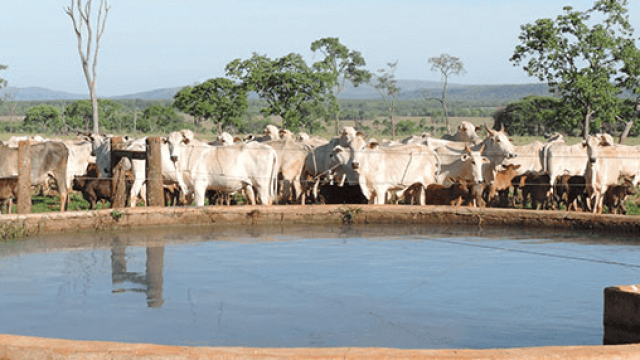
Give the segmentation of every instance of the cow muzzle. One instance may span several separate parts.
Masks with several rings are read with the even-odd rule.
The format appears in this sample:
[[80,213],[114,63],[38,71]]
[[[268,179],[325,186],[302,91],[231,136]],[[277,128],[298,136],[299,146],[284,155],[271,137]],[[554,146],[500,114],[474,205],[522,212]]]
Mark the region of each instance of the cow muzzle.
[[361,167],[360,166],[359,162],[353,162],[352,165],[353,170],[357,170]]
[[175,163],[176,161],[177,163],[178,157],[174,155],[173,155],[171,157],[170,155],[170,160]]

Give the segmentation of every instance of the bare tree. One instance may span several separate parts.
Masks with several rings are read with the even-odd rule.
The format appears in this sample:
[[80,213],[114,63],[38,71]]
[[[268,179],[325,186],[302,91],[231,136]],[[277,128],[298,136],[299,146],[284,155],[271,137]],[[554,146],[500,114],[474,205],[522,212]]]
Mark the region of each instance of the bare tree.
[[395,138],[395,132],[394,116],[397,105],[398,97],[400,90],[397,86],[397,81],[394,73],[398,65],[398,61],[391,63],[387,63],[388,69],[381,68],[377,71],[381,75],[376,76],[377,83],[373,86],[379,93],[383,99],[388,111],[388,116],[390,127],[391,139]]
[[454,57],[448,54],[442,54],[438,57],[429,58],[428,62],[432,64],[431,71],[440,71],[442,82],[442,92],[440,98],[427,98],[436,100],[440,102],[443,108],[445,118],[445,122],[448,134],[451,134],[451,129],[448,117],[448,112],[446,100],[446,94],[448,82],[448,77],[451,75],[459,75],[466,72],[463,64],[458,57]]
[[[78,43],[78,51],[81,59],[83,71],[86,79],[90,94],[93,112],[93,133],[99,132],[98,102],[96,92],[97,61],[101,38],[104,32],[108,13],[110,9],[106,0],[101,0],[95,24],[97,31],[94,39],[94,31],[92,27],[91,8],[92,4],[92,0],[87,0],[83,6],[82,0],[71,0],[71,5],[65,8],[66,13],[71,17]],[[95,49],[92,48],[95,44]]]

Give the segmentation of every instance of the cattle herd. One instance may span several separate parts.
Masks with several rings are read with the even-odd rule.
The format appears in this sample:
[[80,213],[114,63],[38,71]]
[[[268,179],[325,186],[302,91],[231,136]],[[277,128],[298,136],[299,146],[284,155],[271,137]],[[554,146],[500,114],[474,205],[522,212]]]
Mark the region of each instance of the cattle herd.
[[[348,126],[338,136],[328,140],[301,133],[295,136],[289,131],[268,125],[263,136],[248,136],[243,139],[224,133],[212,142],[198,141],[189,129],[170,133],[161,144],[162,171],[166,202],[175,205],[203,205],[220,201],[229,204],[231,195],[242,193],[249,204],[386,204],[396,202],[412,205],[436,205],[540,208],[600,212],[606,207],[610,213],[625,213],[625,198],[635,193],[635,187],[640,179],[640,147],[617,145],[609,134],[594,135],[575,145],[567,145],[560,134],[522,146],[514,146],[504,130],[485,129],[486,137],[478,136],[481,129],[468,122],[462,122],[455,135],[436,138],[426,133],[399,141],[377,141]],[[31,184],[46,186],[53,179],[61,200],[60,210],[65,210],[69,191],[80,191],[93,210],[98,200],[112,200],[114,191],[112,178],[122,176],[126,178],[129,205],[133,206],[146,199],[145,160],[132,159],[126,163],[126,172],[112,169],[110,135],[84,134],[75,140],[50,140],[39,137],[15,137],[0,144],[0,202],[10,204],[17,194],[18,160],[18,140],[30,140]],[[146,138],[131,139],[125,137],[120,150],[145,151]]]

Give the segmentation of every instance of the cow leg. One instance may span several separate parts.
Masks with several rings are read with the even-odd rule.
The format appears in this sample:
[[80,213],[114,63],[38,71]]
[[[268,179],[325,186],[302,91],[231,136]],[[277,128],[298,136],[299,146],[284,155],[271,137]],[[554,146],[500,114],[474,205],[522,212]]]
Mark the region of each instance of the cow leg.
[[206,183],[201,180],[196,182],[194,185],[194,197],[195,205],[198,206],[204,206],[206,190]]
[[[256,191],[255,191],[253,186],[249,185],[248,184],[245,189],[247,200],[248,198],[248,203],[251,205],[256,205]],[[258,197],[263,205],[269,205],[268,186],[266,189],[262,189],[262,188],[257,190],[258,196]]]

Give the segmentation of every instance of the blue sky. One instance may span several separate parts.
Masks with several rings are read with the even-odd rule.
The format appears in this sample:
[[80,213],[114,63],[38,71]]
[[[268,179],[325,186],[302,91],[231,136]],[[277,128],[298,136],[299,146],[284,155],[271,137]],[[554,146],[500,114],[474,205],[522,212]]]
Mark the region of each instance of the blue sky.
[[[466,84],[507,84],[536,82],[520,68],[513,66],[508,60],[517,44],[521,25],[546,17],[555,18],[566,4],[583,11],[593,5],[594,0],[327,0],[109,0],[111,7],[98,59],[97,91],[99,96],[115,96],[169,87],[185,86],[224,75],[224,66],[235,58],[247,59],[255,52],[274,58],[293,52],[301,54],[310,62],[320,59],[309,50],[311,42],[323,37],[338,37],[343,44],[362,53],[371,72],[383,67],[388,62],[399,60],[396,78],[440,81],[439,75],[429,69],[428,58],[447,53],[461,58],[467,71],[464,76],[451,78],[452,82]],[[75,93],[88,93],[81,67],[71,21],[63,10],[72,0],[0,0],[0,63],[10,67],[0,75],[9,81],[9,86],[22,87],[36,86]],[[629,13],[636,37],[640,36],[640,1],[630,0]],[[94,0],[95,11],[100,0]]]

